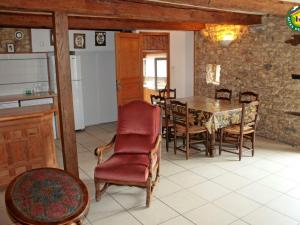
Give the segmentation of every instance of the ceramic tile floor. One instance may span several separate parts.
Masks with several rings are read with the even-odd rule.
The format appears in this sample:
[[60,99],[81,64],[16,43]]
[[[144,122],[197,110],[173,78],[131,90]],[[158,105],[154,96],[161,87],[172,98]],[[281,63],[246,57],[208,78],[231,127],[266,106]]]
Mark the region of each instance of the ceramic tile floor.
[[[120,187],[114,186],[110,187],[102,198],[100,202],[95,202],[94,197],[93,170],[96,164],[96,159],[93,154],[94,147],[108,142],[114,133],[115,129],[115,123],[111,123],[88,127],[85,131],[77,132],[78,154],[81,179],[87,184],[90,194],[91,203],[89,212],[85,221],[85,225],[132,225],[139,224],[152,225],[156,224],[173,225],[188,225],[192,224],[213,225],[300,225],[300,149],[277,143],[258,137],[255,157],[243,157],[241,162],[237,161],[237,156],[225,153],[214,158],[205,157],[203,153],[194,153],[187,162],[182,152],[174,156],[171,145],[170,152],[166,153],[164,142],[162,146],[161,179],[155,190],[150,209],[145,207],[145,190],[132,187]],[[4,192],[0,192],[0,225],[6,225],[13,224],[7,216],[4,203]],[[59,161],[62,166],[62,159],[59,144],[57,144],[57,152]]]

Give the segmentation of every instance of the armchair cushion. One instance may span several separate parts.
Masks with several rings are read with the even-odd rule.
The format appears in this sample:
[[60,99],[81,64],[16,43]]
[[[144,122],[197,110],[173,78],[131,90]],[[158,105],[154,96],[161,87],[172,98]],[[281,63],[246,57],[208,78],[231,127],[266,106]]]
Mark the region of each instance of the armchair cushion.
[[150,135],[130,134],[122,134],[117,136],[115,146],[115,153],[138,153],[145,154],[149,153],[152,148],[155,144],[156,143],[152,141],[152,137]]
[[146,182],[148,177],[149,171],[149,164],[150,166],[149,156],[146,154],[114,154],[107,160],[101,164],[96,167],[94,175],[97,179],[113,181],[121,182],[136,183],[141,183]]

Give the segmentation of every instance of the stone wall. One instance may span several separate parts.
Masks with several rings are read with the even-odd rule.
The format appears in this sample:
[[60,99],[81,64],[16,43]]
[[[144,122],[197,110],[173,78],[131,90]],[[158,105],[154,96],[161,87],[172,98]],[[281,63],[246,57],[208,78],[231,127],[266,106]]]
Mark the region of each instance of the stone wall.
[[[12,28],[0,28],[0,53],[7,53],[7,44],[14,44],[15,52],[18,53],[29,53],[32,51],[31,48],[31,33],[30,29]],[[22,31],[24,35],[23,39],[21,40],[17,40],[15,37],[15,32],[17,31]]]
[[295,111],[300,112],[300,80],[291,80],[291,74],[295,73],[300,75],[300,45],[293,46],[284,42],[291,38],[292,33],[286,24],[284,18],[272,17],[264,17],[262,26],[251,27],[249,33],[240,40],[233,43],[228,47],[222,47],[217,43],[213,43],[205,39],[200,32],[195,32],[195,85],[194,94],[213,97],[216,86],[211,84],[206,84],[206,64],[221,64],[221,76],[220,87],[224,87],[232,89],[234,98],[238,99],[239,92],[249,90],[259,93],[261,102],[260,111],[260,119],[258,127],[258,135],[294,145],[300,145],[300,117],[289,115],[284,112],[289,111]]

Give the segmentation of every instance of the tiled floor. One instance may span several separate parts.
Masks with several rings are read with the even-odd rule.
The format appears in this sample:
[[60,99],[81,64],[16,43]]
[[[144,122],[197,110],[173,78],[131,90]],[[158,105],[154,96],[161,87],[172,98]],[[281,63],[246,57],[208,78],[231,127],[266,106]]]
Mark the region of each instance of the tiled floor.
[[[249,157],[244,157],[241,162],[237,161],[237,156],[229,154],[224,154],[220,157],[208,158],[203,154],[195,153],[187,162],[182,152],[175,156],[172,151],[166,152],[163,143],[162,148],[161,179],[155,190],[150,209],[145,207],[145,190],[132,187],[110,187],[102,198],[100,202],[95,202],[94,197],[93,170],[96,164],[96,159],[93,154],[94,148],[109,141],[115,130],[114,123],[88,127],[85,131],[77,133],[79,166],[81,179],[87,184],[90,193],[91,205],[85,224],[90,225],[130,225],[141,224],[188,225],[192,224],[211,225],[295,225],[300,225],[300,150],[289,146],[258,138],[255,158]],[[0,191],[0,225],[8,225],[12,223],[7,216],[4,203],[4,193]],[[61,164],[62,158],[59,149],[58,156]]]

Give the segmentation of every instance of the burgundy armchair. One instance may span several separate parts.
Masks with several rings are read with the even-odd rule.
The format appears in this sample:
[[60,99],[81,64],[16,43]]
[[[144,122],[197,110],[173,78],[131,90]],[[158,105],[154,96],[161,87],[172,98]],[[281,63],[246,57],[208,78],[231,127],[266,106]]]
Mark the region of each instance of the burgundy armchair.
[[[134,101],[119,107],[117,133],[109,144],[95,149],[95,153],[98,157],[98,164],[95,169],[94,174],[94,179],[96,191],[96,201],[99,201],[103,192],[111,185],[125,185],[146,188],[147,193],[146,198],[146,204],[149,208],[152,193],[155,185],[159,178],[160,152],[160,144],[161,140],[160,129],[160,110],[158,106],[152,106],[152,105],[142,101]],[[114,153],[105,161],[103,161],[103,153],[114,147]],[[156,173],[154,181],[153,178],[154,174]]]

